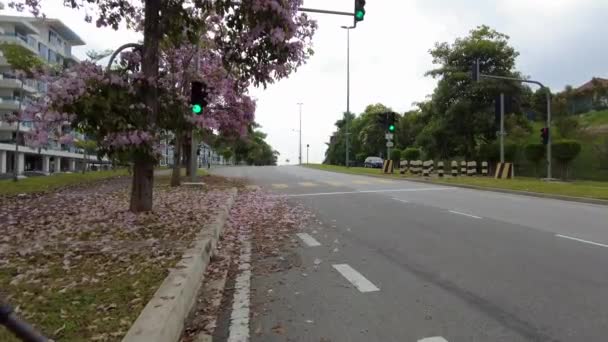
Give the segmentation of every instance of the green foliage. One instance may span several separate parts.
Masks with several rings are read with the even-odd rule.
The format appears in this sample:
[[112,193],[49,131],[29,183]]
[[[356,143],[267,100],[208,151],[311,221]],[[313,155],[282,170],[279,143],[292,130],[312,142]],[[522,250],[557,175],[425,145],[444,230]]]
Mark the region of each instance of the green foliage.
[[273,150],[271,146],[265,141],[267,135],[261,131],[257,130],[254,130],[254,127],[260,127],[255,123],[250,129],[249,135],[235,141],[227,140],[219,140],[215,142],[215,146],[222,151],[222,154],[225,159],[229,159],[234,156],[236,163],[246,162],[249,165],[256,165],[260,166],[267,165],[276,165],[278,160],[279,152]]
[[569,178],[569,165],[580,153],[582,148],[581,144],[577,141],[573,140],[560,140],[562,141],[557,141],[552,144],[552,156],[561,164],[562,168],[562,178]]
[[563,138],[571,139],[577,137],[580,131],[580,125],[579,120],[572,116],[563,116],[557,118],[554,123],[558,131]]
[[545,145],[538,143],[533,143],[526,145],[524,149],[524,153],[527,160],[535,164],[537,164],[542,161],[545,157],[546,148]]
[[44,63],[39,57],[28,49],[20,45],[11,43],[2,43],[0,46],[0,50],[7,61],[9,65],[15,69],[25,72],[27,77],[32,77],[32,73],[38,68],[42,67]]
[[567,163],[573,160],[580,153],[581,149],[581,145],[578,141],[572,140],[562,140],[552,143],[552,154],[555,159],[563,163]]
[[507,116],[505,120],[505,129],[508,135],[507,138],[511,141],[517,144],[522,145],[526,142],[533,129],[532,125],[528,119],[521,113],[515,113]]
[[418,148],[409,147],[402,151],[402,159],[410,161],[413,160],[417,160],[420,158],[421,154],[421,150]]
[[481,161],[487,161],[491,164],[498,162],[500,159],[500,155],[499,144],[495,142],[491,143],[488,143],[480,145],[479,148],[478,156]]
[[91,140],[79,140],[74,143],[74,146],[85,151],[87,153],[86,154],[90,155],[95,153],[97,149],[97,144],[95,141]]
[[[480,145],[479,150],[477,156],[481,161],[487,161],[491,163],[495,163],[500,161],[500,146],[499,142],[492,142],[492,143]],[[514,143],[505,143],[504,147],[505,159],[506,162],[513,162],[516,158],[518,150],[518,145]]]
[[538,143],[532,143],[526,145],[524,149],[524,154],[526,159],[532,163],[535,167],[535,172],[538,177],[539,171],[539,165],[541,161],[545,158],[546,146],[542,144]]
[[391,150],[391,156],[390,156],[394,163],[398,165],[401,157],[402,151],[399,149],[396,148]]
[[352,160],[353,156],[357,162],[362,163],[367,156],[385,156],[386,152],[386,144],[384,127],[381,127],[377,122],[378,114],[392,110],[381,104],[375,104],[373,105],[368,105],[363,113],[357,116],[351,113],[343,113],[343,117],[335,123],[337,130],[333,135],[335,139],[329,142],[325,155],[324,164],[341,165],[345,165],[346,141],[346,128],[348,123],[350,154]]
[[[468,36],[456,39],[453,44],[438,42],[430,52],[434,62],[439,67],[426,73],[439,80],[429,105],[420,108],[430,119],[415,141],[430,155],[443,157],[462,156],[468,159],[475,155],[478,143],[495,140],[494,100],[502,92],[511,94],[516,104],[521,103],[526,91],[520,84],[515,82],[484,80],[475,83],[470,76],[470,68],[476,59],[480,59],[480,69],[482,73],[506,76],[520,76],[515,70],[515,60],[518,54],[509,44],[509,37],[486,26],[480,26],[470,32]],[[513,109],[516,113],[519,109],[516,105]]]

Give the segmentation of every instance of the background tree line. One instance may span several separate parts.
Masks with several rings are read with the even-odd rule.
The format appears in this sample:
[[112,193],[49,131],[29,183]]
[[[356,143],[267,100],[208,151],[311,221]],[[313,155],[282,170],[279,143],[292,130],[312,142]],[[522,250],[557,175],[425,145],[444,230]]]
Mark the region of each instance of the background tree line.
[[[436,67],[425,74],[437,80],[437,85],[427,100],[415,104],[415,109],[399,114],[395,135],[395,149],[390,158],[395,159],[405,158],[404,150],[415,148],[422,159],[456,159],[498,161],[499,157],[498,134],[500,121],[497,112],[497,102],[501,92],[507,97],[505,121],[506,141],[506,157],[508,161],[518,160],[525,172],[533,175],[542,163],[545,156],[539,130],[546,120],[546,89],[533,90],[526,85],[516,82],[489,80],[473,81],[470,72],[472,63],[479,58],[481,73],[521,78],[528,78],[515,69],[515,62],[519,54],[509,43],[509,37],[486,26],[480,26],[470,32],[468,36],[456,39],[453,43],[436,43],[430,54]],[[608,83],[595,78],[585,89],[577,90],[568,85],[564,91],[552,95],[554,157],[558,163],[556,167],[566,175],[566,167],[581,151],[581,143],[593,145],[595,139],[588,139],[589,130],[582,127],[580,118],[576,116],[584,108],[588,110],[600,110],[608,108]],[[337,129],[330,138],[324,163],[340,165],[345,165],[346,125],[348,119],[350,136],[350,160],[355,165],[361,165],[367,156],[376,156],[386,158],[385,133],[376,120],[377,114],[393,110],[385,104],[368,105],[362,114],[344,113],[342,118],[335,123]],[[596,149],[602,150],[604,143],[595,141]],[[608,178],[608,170],[599,176]]]

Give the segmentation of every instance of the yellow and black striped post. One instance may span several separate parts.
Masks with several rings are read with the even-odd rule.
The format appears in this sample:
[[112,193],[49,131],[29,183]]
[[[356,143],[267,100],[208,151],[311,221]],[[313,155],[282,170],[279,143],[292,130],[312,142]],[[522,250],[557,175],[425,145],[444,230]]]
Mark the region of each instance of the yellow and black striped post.
[[402,160],[404,161],[400,161],[400,174],[405,174],[408,170],[408,161],[406,160]]
[[443,161],[439,161],[437,165],[437,172],[439,177],[442,178],[444,177],[444,163]]
[[488,176],[488,163],[487,161],[483,161],[481,164],[482,169],[481,172],[483,176]]
[[422,172],[423,162],[421,160],[417,160],[416,163],[416,174],[420,176],[421,174],[422,176]]
[[511,163],[498,163],[496,170],[495,177],[497,179],[511,179],[513,174],[513,164]]
[[431,161],[424,161],[423,163],[423,167],[422,174],[424,177],[428,177],[430,174],[430,166]]
[[393,160],[385,160],[384,162],[383,169],[383,173],[388,174],[392,174],[394,171]]
[[477,165],[476,161],[471,161],[467,163],[467,175],[471,177],[472,176],[476,176],[477,174]]
[[457,177],[458,175],[458,162],[456,161],[452,161],[451,164],[451,174],[453,177]]

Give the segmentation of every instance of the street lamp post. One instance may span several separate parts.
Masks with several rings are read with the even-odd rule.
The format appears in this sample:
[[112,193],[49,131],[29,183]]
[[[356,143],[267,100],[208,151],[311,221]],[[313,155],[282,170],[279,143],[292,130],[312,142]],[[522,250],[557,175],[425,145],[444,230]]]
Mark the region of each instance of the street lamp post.
[[347,113],[345,122],[346,134],[345,143],[346,141],[345,156],[345,164],[348,169],[349,165],[349,134],[350,136],[349,129],[350,101],[350,30],[357,26],[341,26],[341,28],[347,30]]
[[297,103],[299,106],[299,165],[302,165],[302,107],[303,103]]

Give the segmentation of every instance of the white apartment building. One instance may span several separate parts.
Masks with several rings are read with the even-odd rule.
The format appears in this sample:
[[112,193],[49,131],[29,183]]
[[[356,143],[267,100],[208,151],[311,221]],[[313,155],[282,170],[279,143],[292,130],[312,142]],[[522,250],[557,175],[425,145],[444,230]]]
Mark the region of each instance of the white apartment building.
[[[20,100],[24,106],[28,98],[38,96],[46,91],[47,84],[33,80],[26,80],[22,83],[15,77],[11,67],[0,53],[0,178],[6,177],[17,169],[20,176],[35,173],[49,174],[59,172],[82,170],[86,166],[84,152],[71,146],[62,145],[57,142],[51,142],[46,148],[34,149],[23,145],[23,133],[31,130],[31,123],[25,121],[19,125],[19,135],[16,124],[1,121],[5,114],[19,111]],[[50,64],[57,64],[65,67],[79,61],[71,52],[73,46],[85,45],[84,41],[72,30],[57,19],[10,16],[0,15],[0,43],[12,43],[19,44],[36,54],[43,60]],[[99,163],[96,156],[89,156],[89,163]],[[20,143],[16,154],[16,143]],[[76,138],[85,139],[82,135]]]

